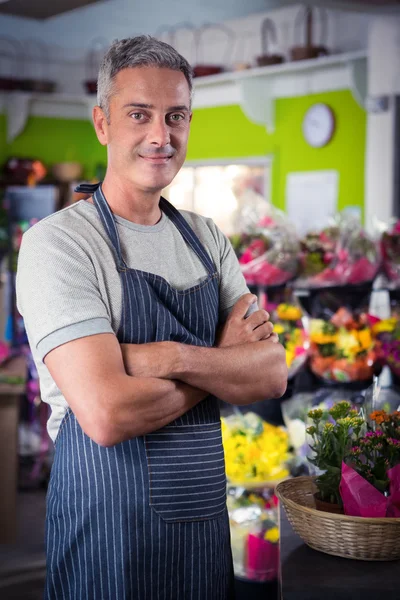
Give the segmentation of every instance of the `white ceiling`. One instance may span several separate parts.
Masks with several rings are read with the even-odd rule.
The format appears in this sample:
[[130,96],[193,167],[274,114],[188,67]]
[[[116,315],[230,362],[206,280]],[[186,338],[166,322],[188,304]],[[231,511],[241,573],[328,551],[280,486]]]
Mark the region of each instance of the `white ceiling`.
[[[77,10],[91,4],[108,2],[110,0],[0,0],[0,14],[43,20],[69,12]],[[321,5],[328,7],[335,7],[343,9],[367,11],[380,11],[385,12],[392,10],[400,10],[400,0],[309,0],[308,4]],[[223,9],[222,21],[251,14],[256,10],[266,10],[299,3],[299,0],[263,0],[255,3],[248,0],[243,0],[238,7],[238,2],[226,1],[222,3]],[[203,0],[202,4],[207,14],[207,6],[218,4],[215,0]],[[138,10],[143,9],[142,0],[132,2],[132,8]],[[198,4],[197,0],[182,0],[182,5],[187,9],[188,4]],[[165,3],[169,0],[159,0],[163,5],[163,10],[168,9]]]

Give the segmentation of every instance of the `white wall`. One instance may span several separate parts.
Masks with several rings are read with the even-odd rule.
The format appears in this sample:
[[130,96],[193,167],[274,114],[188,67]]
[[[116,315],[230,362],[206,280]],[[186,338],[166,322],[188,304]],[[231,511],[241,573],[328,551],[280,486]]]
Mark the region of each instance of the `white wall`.
[[400,62],[398,58],[400,54],[400,17],[377,17],[371,23],[369,34],[368,55],[368,85],[369,95],[373,97],[388,96],[389,100],[389,107],[387,111],[375,114],[369,112],[367,126],[366,175],[366,199],[365,210],[367,223],[371,224],[373,218],[387,222],[393,214],[394,154],[394,114],[393,95],[400,95]]

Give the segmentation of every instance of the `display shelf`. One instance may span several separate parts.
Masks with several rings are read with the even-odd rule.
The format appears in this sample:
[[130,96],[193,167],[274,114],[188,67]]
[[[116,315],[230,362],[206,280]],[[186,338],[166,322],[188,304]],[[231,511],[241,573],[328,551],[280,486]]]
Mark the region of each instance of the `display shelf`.
[[[299,96],[345,89],[350,89],[357,102],[364,107],[367,93],[367,56],[365,51],[353,51],[314,59],[285,63],[277,65],[224,73],[195,79],[195,91],[193,108],[202,108],[238,104],[251,121],[265,126],[269,131],[273,131],[275,126],[275,100],[278,98]],[[7,116],[7,139],[9,143],[22,132],[29,115],[76,119],[90,119],[93,107],[96,103],[96,95],[48,94],[17,92],[0,92],[0,113],[5,112]]]

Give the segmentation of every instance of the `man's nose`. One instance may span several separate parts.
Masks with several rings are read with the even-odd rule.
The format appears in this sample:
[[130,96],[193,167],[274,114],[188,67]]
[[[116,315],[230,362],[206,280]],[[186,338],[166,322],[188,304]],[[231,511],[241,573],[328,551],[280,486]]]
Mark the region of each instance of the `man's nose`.
[[161,147],[167,146],[170,142],[170,135],[169,128],[163,117],[155,119],[152,123],[151,128],[149,134],[149,142],[154,145]]

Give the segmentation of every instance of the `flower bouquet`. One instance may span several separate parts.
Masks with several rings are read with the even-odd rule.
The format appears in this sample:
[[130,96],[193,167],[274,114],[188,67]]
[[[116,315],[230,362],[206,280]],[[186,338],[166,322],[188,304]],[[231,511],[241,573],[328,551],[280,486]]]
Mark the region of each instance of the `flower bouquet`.
[[394,316],[387,319],[379,319],[372,317],[372,332],[373,336],[376,341],[376,346],[378,355],[378,359],[381,365],[387,365],[396,377],[400,377],[400,320],[398,316]]
[[235,485],[241,485],[248,489],[260,487],[273,483],[285,478],[290,474],[286,464],[290,458],[288,433],[282,427],[274,426],[264,421],[254,413],[250,412],[245,414],[237,413],[221,419],[222,425],[222,435],[225,454],[226,471],[229,482]]
[[272,318],[274,322],[274,332],[278,334],[280,343],[284,346],[286,354],[286,360],[288,368],[288,376],[290,380],[299,370],[304,364],[307,358],[308,344],[308,337],[302,325],[302,311],[297,305],[282,303],[277,306],[275,310]]
[[301,241],[300,272],[299,286],[313,287],[326,286],[357,285],[374,279],[380,267],[380,253],[379,246],[365,231],[356,219],[344,216],[336,219],[336,225],[325,229],[319,233],[309,234]]
[[230,240],[239,260],[245,278],[248,285],[278,286],[287,282],[297,274],[298,264],[298,254],[299,248],[294,229],[283,214],[276,210],[270,209],[270,214],[264,217],[246,231],[232,236]]
[[261,489],[249,491],[242,487],[228,487],[227,503],[230,523],[233,562],[235,575],[251,581],[265,582],[277,579],[279,564],[279,529],[278,524],[277,501],[271,489]]
[[392,224],[392,226],[383,232],[381,239],[382,265],[385,274],[389,281],[393,283],[396,287],[400,287],[400,220]]
[[284,429],[267,423],[254,413],[250,412],[245,414],[237,413],[221,419],[226,468],[228,483],[228,495],[227,502],[230,521],[232,548],[235,574],[253,581],[269,581],[277,578],[279,562],[279,530],[277,526],[278,516],[273,491],[276,484],[289,476],[288,462],[291,457],[289,450],[289,437]]
[[310,368],[314,374],[329,382],[343,382],[364,381],[372,378],[376,364],[377,356],[375,349],[375,344],[366,315],[362,312],[358,317],[343,307],[334,314],[328,322],[322,319],[310,319]]

